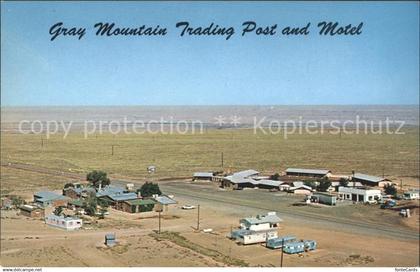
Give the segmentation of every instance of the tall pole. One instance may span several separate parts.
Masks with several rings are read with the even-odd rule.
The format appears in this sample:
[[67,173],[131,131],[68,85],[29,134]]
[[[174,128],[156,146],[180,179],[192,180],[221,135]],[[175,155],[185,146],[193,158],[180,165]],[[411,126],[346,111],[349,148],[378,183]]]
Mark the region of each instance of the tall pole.
[[266,249],[268,246],[268,232],[266,232],[266,236],[265,243]]
[[160,235],[161,231],[161,211],[159,211],[158,215],[159,213],[159,227],[158,232]]
[[200,205],[198,205],[197,220],[197,229],[199,232],[200,218]]
[[283,237],[282,242],[281,257],[281,266],[279,267],[283,267],[283,260],[284,246],[284,239]]
[[221,156],[221,166],[223,170],[224,164],[224,155],[222,151]]

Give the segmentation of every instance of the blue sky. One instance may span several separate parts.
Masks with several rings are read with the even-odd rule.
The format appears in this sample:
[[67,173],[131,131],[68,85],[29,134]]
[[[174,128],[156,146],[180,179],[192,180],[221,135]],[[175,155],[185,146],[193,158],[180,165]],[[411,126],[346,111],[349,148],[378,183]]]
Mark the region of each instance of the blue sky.
[[[217,2],[213,3],[173,2],[150,2],[102,3],[42,2],[38,3],[20,2],[1,2],[1,97],[3,106],[68,105],[283,105],[340,104],[419,104],[419,3],[367,2],[363,3],[291,2]],[[96,37],[93,25],[98,22],[113,22],[122,27],[154,26],[159,25],[168,29],[168,34],[163,37]],[[180,31],[174,25],[180,21],[189,21],[192,25],[206,27],[212,22],[225,27],[234,26],[236,33],[228,40],[220,36],[205,37],[201,36],[179,37]],[[316,24],[321,21],[338,21],[343,25],[364,23],[362,36],[319,36]],[[269,37],[252,35],[240,36],[241,24],[249,19],[262,26],[278,24],[277,35]],[[71,37],[60,37],[50,42],[49,27],[60,21],[67,27],[85,27],[87,32],[81,40]],[[285,26],[304,26],[311,21],[310,36],[283,36],[279,33]]]

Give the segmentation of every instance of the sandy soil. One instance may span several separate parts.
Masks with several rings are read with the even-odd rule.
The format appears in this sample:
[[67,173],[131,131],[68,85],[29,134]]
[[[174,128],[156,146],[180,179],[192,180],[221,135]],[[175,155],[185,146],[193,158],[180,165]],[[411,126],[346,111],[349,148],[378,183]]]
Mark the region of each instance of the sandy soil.
[[[69,232],[49,227],[40,220],[30,219],[18,215],[13,211],[3,211],[1,223],[1,266],[225,266],[220,262],[216,261],[207,256],[179,246],[169,241],[157,241],[148,235],[158,228],[158,216],[153,213],[141,214],[128,214],[112,210],[109,217],[85,229]],[[326,227],[312,226],[297,220],[286,220],[279,229],[279,234],[293,234],[302,239],[315,239],[318,243],[318,250],[302,255],[284,255],[284,266],[418,266],[418,256],[419,250],[418,241],[402,241],[395,239],[355,234],[343,231],[334,231]],[[194,231],[197,221],[197,210],[183,210],[179,208],[186,203],[191,204],[191,199],[178,197],[179,204],[170,207],[168,212],[164,213],[162,220],[162,231],[176,231],[194,243],[244,261],[252,266],[280,266],[280,251],[267,249],[261,245],[240,246],[225,237],[232,227],[236,227],[240,217],[234,214],[251,213],[255,211],[234,211],[228,208],[223,209],[219,206],[203,203],[200,207],[200,228],[213,228],[213,234]],[[108,248],[103,245],[104,235],[111,232],[116,234],[119,245],[113,248]],[[393,257],[389,259],[389,251],[392,247]]]

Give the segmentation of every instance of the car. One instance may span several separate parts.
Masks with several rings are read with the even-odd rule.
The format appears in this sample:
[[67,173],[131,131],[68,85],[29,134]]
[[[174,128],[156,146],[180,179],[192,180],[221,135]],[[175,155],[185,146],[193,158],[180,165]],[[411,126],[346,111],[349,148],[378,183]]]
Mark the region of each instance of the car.
[[187,210],[195,209],[195,206],[189,205],[185,205],[181,207],[182,209]]

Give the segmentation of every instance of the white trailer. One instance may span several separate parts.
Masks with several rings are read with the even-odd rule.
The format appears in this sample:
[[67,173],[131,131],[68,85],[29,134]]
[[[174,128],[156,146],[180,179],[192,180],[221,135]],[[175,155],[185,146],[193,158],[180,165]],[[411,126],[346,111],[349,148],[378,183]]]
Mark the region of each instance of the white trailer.
[[270,239],[278,238],[278,234],[277,229],[272,229],[270,230],[254,231],[250,231],[239,234],[236,240],[238,243],[246,245],[250,244],[263,243]]
[[67,230],[74,230],[78,229],[82,227],[82,219],[70,217],[59,216],[52,214],[46,216],[45,219],[46,224],[51,226],[56,227]]

